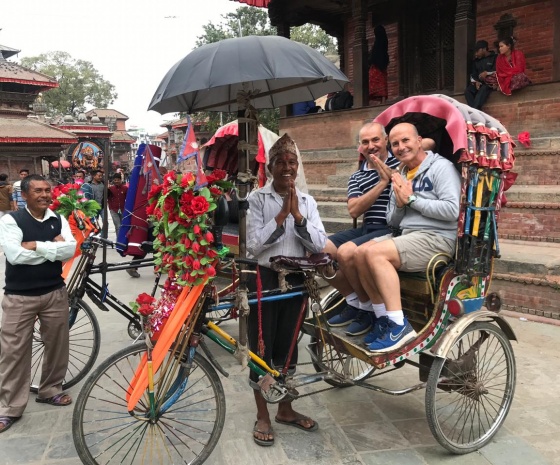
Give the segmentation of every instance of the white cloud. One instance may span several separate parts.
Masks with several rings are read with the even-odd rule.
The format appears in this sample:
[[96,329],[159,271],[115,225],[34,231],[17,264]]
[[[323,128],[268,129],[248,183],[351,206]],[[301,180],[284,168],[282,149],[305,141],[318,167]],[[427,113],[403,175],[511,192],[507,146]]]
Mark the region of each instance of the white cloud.
[[66,51],[74,58],[90,61],[99,72],[116,87],[118,98],[112,107],[128,116],[127,125],[142,127],[151,132],[161,132],[159,125],[173,116],[146,110],[161,80],[171,66],[190,52],[195,46],[196,37],[203,35],[202,26],[211,21],[215,24],[221,23],[223,14],[234,11],[243,4],[227,0],[206,0],[202,2],[191,0],[139,0],[132,2],[121,0],[98,0],[94,2],[83,2],[72,0],[57,0],[47,8],[42,0],[27,0],[23,2],[3,2],[0,19],[0,44],[21,50],[19,56],[11,59],[33,56],[52,51]]

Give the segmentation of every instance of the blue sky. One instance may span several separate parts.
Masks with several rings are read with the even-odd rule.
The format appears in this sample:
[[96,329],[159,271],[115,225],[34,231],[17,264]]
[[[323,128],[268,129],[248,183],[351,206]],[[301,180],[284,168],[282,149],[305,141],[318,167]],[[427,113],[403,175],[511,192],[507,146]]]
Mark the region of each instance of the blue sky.
[[21,50],[19,57],[33,56],[51,51],[66,51],[75,58],[90,61],[101,74],[115,86],[119,95],[112,107],[129,116],[128,127],[137,126],[153,132],[163,132],[159,125],[171,116],[147,111],[147,107],[159,83],[170,67],[193,49],[197,37],[203,34],[202,26],[211,21],[215,24],[222,22],[221,15],[234,11],[243,4],[227,0],[205,0],[199,3],[192,0],[137,0],[133,2],[122,0],[98,0],[94,2],[83,2],[72,0],[61,0],[48,4],[41,0],[27,0],[23,3],[18,1],[3,2],[0,17],[0,44]]

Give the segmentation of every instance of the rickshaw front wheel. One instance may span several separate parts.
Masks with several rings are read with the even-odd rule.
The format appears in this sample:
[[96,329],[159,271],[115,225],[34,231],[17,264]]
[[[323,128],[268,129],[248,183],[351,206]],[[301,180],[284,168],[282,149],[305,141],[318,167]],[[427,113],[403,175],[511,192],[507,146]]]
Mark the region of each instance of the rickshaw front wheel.
[[434,360],[428,378],[426,393],[426,412],[429,426],[436,440],[446,449],[456,454],[465,454],[480,449],[492,439],[503,423],[510,409],[514,394],[516,379],[516,366],[513,350],[509,340],[499,327],[489,322],[478,321],[469,325],[451,347],[445,357],[439,357]]

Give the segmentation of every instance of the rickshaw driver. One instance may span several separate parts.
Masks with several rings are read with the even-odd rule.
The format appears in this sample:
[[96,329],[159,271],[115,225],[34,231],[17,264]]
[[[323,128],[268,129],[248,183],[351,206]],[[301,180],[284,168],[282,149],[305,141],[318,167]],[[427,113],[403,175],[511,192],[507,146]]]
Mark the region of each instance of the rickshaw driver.
[[[268,168],[273,178],[272,183],[252,192],[248,198],[249,208],[247,215],[247,250],[252,258],[258,259],[263,290],[279,288],[279,273],[271,269],[269,259],[275,255],[304,256],[307,252],[318,253],[326,246],[326,234],[320,218],[316,202],[313,197],[298,190],[295,185],[299,165],[297,148],[289,134],[285,134],[270,147]],[[270,366],[283,366],[289,356],[291,339],[299,314],[303,297],[295,296],[290,299],[273,302],[263,302],[261,313],[256,305],[252,305],[248,320],[248,339],[250,349],[255,353],[263,352],[261,357]],[[253,429],[253,441],[261,446],[270,446],[274,444],[274,435],[268,410],[268,405],[260,390],[258,374],[250,371],[250,384],[253,389],[257,410],[257,417]],[[279,401],[275,421],[308,432],[315,431],[319,428],[317,422],[293,409],[291,400]],[[303,276],[290,274],[286,278],[290,285],[303,284]],[[257,291],[257,280],[255,275],[249,275],[248,280],[249,291]],[[296,347],[291,357],[293,369],[297,363],[298,352]]]
[[457,224],[460,207],[461,181],[459,174],[451,162],[440,156],[422,148],[422,140],[413,124],[399,123],[390,131],[389,138],[391,148],[396,158],[404,164],[403,172],[392,175],[392,190],[387,213],[388,224],[403,231],[401,236],[388,236],[365,243],[356,250],[355,259],[361,283],[369,296],[376,314],[387,314],[378,318],[373,331],[369,333],[364,341],[371,352],[386,352],[396,349],[415,337],[415,332],[403,314],[400,292],[400,283],[397,271],[419,272],[424,271],[431,258],[438,253],[454,254],[457,229]]

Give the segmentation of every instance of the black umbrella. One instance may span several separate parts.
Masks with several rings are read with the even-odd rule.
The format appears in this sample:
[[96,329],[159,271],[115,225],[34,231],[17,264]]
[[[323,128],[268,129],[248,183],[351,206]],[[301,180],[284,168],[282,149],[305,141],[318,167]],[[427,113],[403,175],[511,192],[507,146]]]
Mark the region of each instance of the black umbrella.
[[[155,93],[148,110],[155,110],[162,114],[172,112],[193,112],[203,110],[234,112],[245,107],[248,98],[255,109],[274,108],[302,101],[314,100],[329,93],[342,90],[348,79],[340,70],[320,53],[306,45],[278,36],[248,36],[240,38],[228,39],[197,48],[174,65],[164,77]],[[244,91],[245,100],[238,104],[239,91]]]
[[[155,93],[148,110],[154,110],[163,114],[173,112],[194,112],[204,110],[234,112],[244,111],[249,118],[238,119],[253,126],[253,132],[256,137],[256,121],[252,109],[274,108],[303,101],[314,100],[331,92],[343,90],[348,78],[321,54],[308,46],[279,36],[247,36],[205,45],[193,51],[173,66],[166,74]],[[246,257],[246,200],[251,185],[246,176],[249,170],[249,155],[247,149],[239,151],[238,175],[239,209],[239,253],[241,257]],[[246,316],[248,308],[240,309],[239,345],[246,346]],[[239,126],[239,142],[245,142],[249,129],[246,123]],[[241,273],[240,288],[245,288],[245,274]]]

